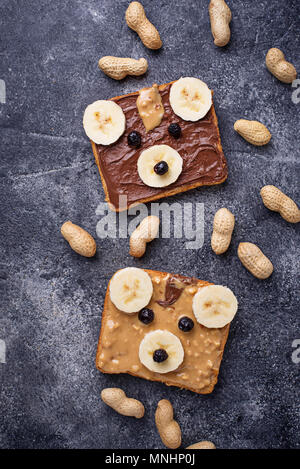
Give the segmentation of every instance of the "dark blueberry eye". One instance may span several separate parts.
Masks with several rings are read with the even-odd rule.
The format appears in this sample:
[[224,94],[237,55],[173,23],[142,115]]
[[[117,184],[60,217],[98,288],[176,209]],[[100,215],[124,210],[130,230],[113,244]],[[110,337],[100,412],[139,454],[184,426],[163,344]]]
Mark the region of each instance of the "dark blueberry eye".
[[158,349],[154,351],[153,356],[153,360],[158,363],[160,363],[168,359],[168,353],[163,349]]
[[164,175],[168,170],[169,168],[167,162],[163,161],[160,161],[154,166],[154,170],[156,174],[160,175]]
[[168,131],[170,135],[177,139],[181,136],[181,128],[178,123],[171,123],[169,127],[168,126]]
[[181,317],[179,321],[178,320],[178,325],[179,329],[183,331],[184,332],[188,332],[193,329],[194,325],[194,323],[192,319],[188,317]]
[[141,137],[140,133],[136,131],[131,131],[133,132],[129,133],[128,138],[127,136],[128,143],[130,146],[139,147],[141,144]]
[[147,308],[144,308],[139,312],[138,317],[141,322],[145,324],[150,324],[154,319],[154,313],[151,309]]

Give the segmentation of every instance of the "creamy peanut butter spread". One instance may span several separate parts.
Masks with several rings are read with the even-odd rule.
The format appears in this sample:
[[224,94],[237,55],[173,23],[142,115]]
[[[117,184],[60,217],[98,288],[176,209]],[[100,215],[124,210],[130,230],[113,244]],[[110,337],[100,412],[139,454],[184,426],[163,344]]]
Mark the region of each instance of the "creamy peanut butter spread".
[[[145,325],[138,319],[138,313],[129,315],[117,309],[110,300],[109,289],[106,296],[96,362],[97,368],[106,373],[129,373],[148,380],[161,381],[167,384],[189,389],[203,394],[211,392],[216,382],[223,353],[229,330],[230,324],[220,329],[210,329],[198,324],[192,310],[192,300],[198,289],[209,284],[208,282],[176,275],[144,269],[150,275],[153,285],[153,293],[150,303],[146,306],[153,310],[155,317],[152,323]],[[184,351],[184,359],[179,368],[174,371],[164,374],[152,372],[141,363],[139,357],[139,347],[141,341],[147,333],[158,329],[167,330],[176,335],[181,341]],[[188,316],[195,322],[192,330],[188,332],[181,331],[178,326],[178,320],[183,316]],[[178,287],[179,294],[173,291]]]
[[139,113],[142,119],[144,125],[147,132],[151,130],[160,125],[162,119],[164,114],[164,108],[159,90],[157,84],[155,84],[150,88],[145,88],[140,91],[136,103]]

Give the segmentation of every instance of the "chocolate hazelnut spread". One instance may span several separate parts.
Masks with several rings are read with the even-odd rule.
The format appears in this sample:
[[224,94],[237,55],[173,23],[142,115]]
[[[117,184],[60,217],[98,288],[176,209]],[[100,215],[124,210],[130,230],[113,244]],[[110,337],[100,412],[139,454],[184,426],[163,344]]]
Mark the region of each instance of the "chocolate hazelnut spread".
[[166,282],[165,293],[165,300],[158,300],[157,303],[161,306],[166,307],[171,305],[177,301],[186,286],[194,284],[197,284],[197,279],[184,277],[176,275],[169,276]]
[[[108,193],[110,203],[119,210],[119,196],[127,196],[128,206],[150,198],[159,198],[178,188],[184,190],[201,185],[211,185],[223,182],[227,176],[227,164],[222,150],[215,112],[213,105],[205,117],[197,122],[184,121],[174,113],[169,102],[169,95],[171,84],[159,86],[164,112],[161,123],[151,131],[147,132],[138,111],[136,104],[138,92],[112,99],[122,108],[126,118],[126,130],[116,143],[107,146],[93,144],[95,157]],[[137,166],[137,161],[142,151],[151,146],[160,144],[168,145],[178,151],[183,160],[183,169],[177,181],[164,188],[153,188],[144,184],[138,175]],[[138,149],[129,146],[127,140],[128,134],[134,130],[141,134],[142,146]],[[171,123],[178,123],[181,128],[181,137],[176,139],[169,134],[168,128]]]
[[[193,295],[201,288],[210,284],[204,281],[155,271],[145,270],[151,277],[153,288],[153,295],[147,307],[154,311],[154,320],[149,324],[142,323],[138,317],[138,313],[129,315],[117,309],[111,301],[108,292],[106,296],[96,362],[97,368],[106,373],[129,373],[148,380],[161,381],[167,384],[189,389],[204,394],[212,391],[216,381],[230,325],[217,329],[209,329],[199,324],[195,319],[192,308]],[[165,374],[161,374],[151,371],[142,364],[139,358],[139,347],[142,340],[147,333],[158,329],[167,330],[177,336],[181,341],[184,351],[184,358],[182,364],[175,370]],[[166,297],[166,289],[174,280],[181,285],[180,295],[171,307],[160,306],[160,300]],[[190,332],[183,332],[178,326],[178,321],[182,316],[189,317],[193,320],[194,326]]]
[[158,85],[154,84],[151,88],[145,88],[140,91],[136,103],[138,111],[143,121],[145,128],[147,132],[151,130],[160,125],[164,112],[164,108],[162,102],[161,96],[158,89]]

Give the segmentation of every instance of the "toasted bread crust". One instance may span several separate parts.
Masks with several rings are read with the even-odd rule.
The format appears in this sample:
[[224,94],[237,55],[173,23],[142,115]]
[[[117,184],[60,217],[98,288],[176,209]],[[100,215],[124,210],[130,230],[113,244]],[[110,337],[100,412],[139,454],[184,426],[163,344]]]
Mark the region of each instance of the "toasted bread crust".
[[[221,352],[219,356],[219,366],[213,370],[212,378],[209,386],[204,389],[200,390],[189,386],[180,386],[175,382],[169,379],[166,374],[164,378],[158,375],[147,380],[159,382],[163,383],[168,386],[174,386],[178,388],[185,389],[200,394],[208,394],[212,392],[217,382],[220,366],[222,359],[230,328],[230,323],[226,326],[226,330],[221,344],[220,345]],[[100,362],[101,344],[102,339],[103,341],[104,329],[104,325],[107,319],[108,308],[109,292],[109,288],[110,280],[106,292],[102,316],[102,322],[98,344],[97,348],[96,359],[96,368],[103,373],[108,374],[118,374],[120,373],[109,372],[102,369],[98,364]],[[162,279],[165,274],[165,272],[150,270],[152,269],[143,269],[148,273],[156,276]],[[137,373],[128,371],[124,374],[126,374],[143,379],[148,379],[146,378],[142,377]],[[198,283],[200,286],[212,285],[212,283],[205,281],[199,280]]]
[[[105,200],[109,205],[110,209],[114,211],[119,212],[126,210],[131,207],[144,203],[157,200],[166,197],[172,196],[199,187],[204,186],[208,186],[217,185],[223,183],[227,178],[227,173],[222,180],[216,182],[208,183],[204,183],[200,181],[196,183],[190,184],[185,184],[181,186],[168,191],[167,189],[159,194],[142,199],[135,203],[128,206],[124,208],[116,207],[111,203],[107,186],[98,159],[97,145],[92,141],[91,142],[92,148],[95,159],[100,175],[105,195]],[[220,138],[220,134],[218,124],[218,120],[215,111],[214,104],[212,104],[212,114],[214,122],[216,126],[218,137],[219,142],[218,147],[219,151],[223,152]],[[121,98],[124,98],[130,96],[138,96],[139,92],[138,91],[118,96],[111,98],[112,101],[116,101]],[[158,87],[160,91],[163,91],[168,85],[172,85],[176,80],[163,84]]]

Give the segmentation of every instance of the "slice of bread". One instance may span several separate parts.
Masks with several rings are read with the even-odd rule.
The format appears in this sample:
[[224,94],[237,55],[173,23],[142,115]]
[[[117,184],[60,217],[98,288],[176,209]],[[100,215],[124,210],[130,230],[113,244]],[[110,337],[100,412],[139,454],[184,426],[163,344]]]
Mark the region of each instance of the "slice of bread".
[[[230,324],[220,329],[209,329],[199,324],[193,314],[192,307],[193,296],[199,288],[209,285],[210,283],[201,280],[163,272],[144,269],[150,276],[153,286],[153,295],[148,307],[153,310],[155,317],[151,324],[145,325],[139,320],[138,313],[129,315],[117,309],[111,301],[108,287],[105,299],[101,329],[96,359],[96,366],[102,373],[125,373],[153,381],[158,381],[170,386],[188,389],[196,393],[205,394],[212,392],[217,381],[220,366],[229,331]],[[184,351],[184,360],[177,370],[164,374],[152,372],[139,361],[139,346],[141,341],[147,333],[158,329],[167,330],[177,336],[181,341]],[[183,332],[178,327],[178,319],[182,316],[189,316],[194,322],[194,328],[189,332]]]
[[[139,92],[132,93],[112,98],[122,108],[126,118],[126,130],[116,143],[108,146],[98,145],[92,142],[92,148],[100,174],[106,200],[112,210],[119,211],[125,210],[132,206],[170,196],[201,186],[219,184],[225,181],[227,177],[227,163],[222,149],[217,118],[213,104],[205,117],[195,122],[184,121],[173,112],[169,102],[169,93],[172,82],[158,86],[165,110],[161,124],[153,130],[147,133],[137,109],[136,102]],[[137,161],[142,151],[155,144],[163,144],[168,145],[177,150],[183,159],[183,170],[177,181],[169,186],[160,188],[152,188],[144,184],[139,177],[137,171]],[[131,131],[138,131],[142,138],[142,144],[140,148],[133,148],[128,145],[127,138]],[[178,139],[173,138],[168,131],[169,123],[178,123],[182,129],[182,136]],[[119,201],[119,196],[126,196],[128,200],[122,205]]]

